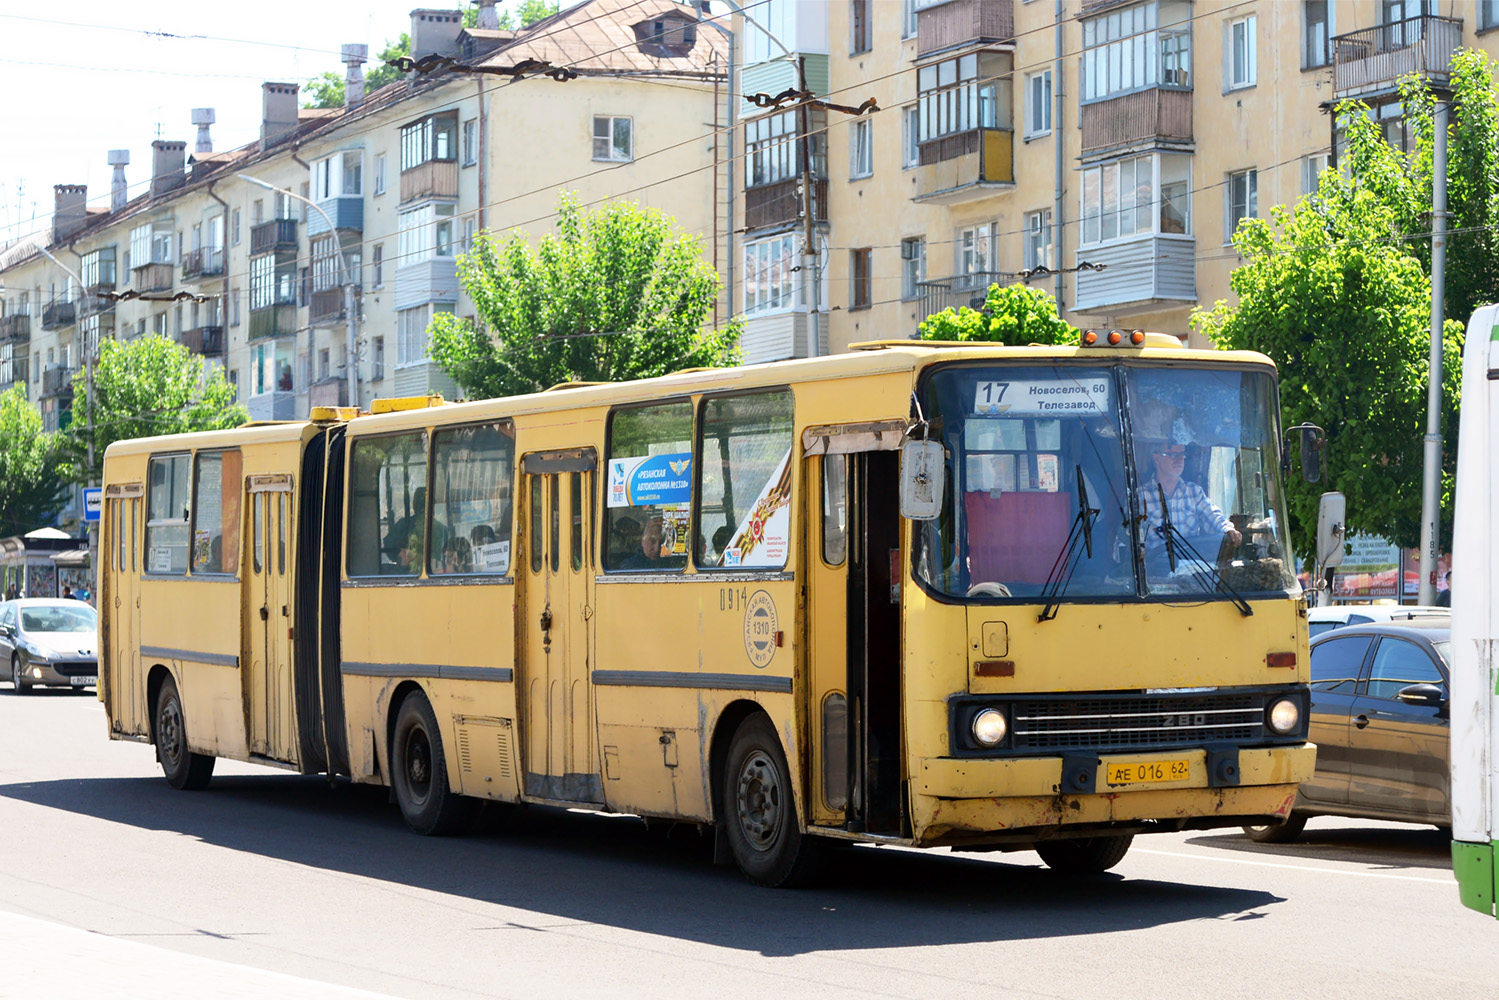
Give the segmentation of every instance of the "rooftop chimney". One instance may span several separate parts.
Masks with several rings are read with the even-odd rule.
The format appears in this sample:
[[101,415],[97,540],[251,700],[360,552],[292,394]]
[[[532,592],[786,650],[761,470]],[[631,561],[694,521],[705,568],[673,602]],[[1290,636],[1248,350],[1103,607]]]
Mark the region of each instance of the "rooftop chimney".
[[476,25],[477,29],[498,30],[500,26],[497,12],[495,8],[495,0],[472,0],[479,7]]
[[341,45],[342,60],[346,66],[346,87],[345,104],[346,108],[356,107],[363,100],[365,93],[365,80],[362,64],[368,60],[369,49],[367,44],[351,44]]
[[200,108],[191,110],[191,121],[198,129],[195,147],[195,154],[211,153],[213,150],[209,127],[216,122],[215,110],[211,108]]
[[87,185],[54,185],[55,203],[53,226],[53,238],[57,241],[63,241],[82,228],[87,218],[86,209]]
[[181,141],[156,140],[152,142],[153,158],[151,192],[153,197],[163,195],[183,186],[186,180],[185,167],[185,151],[186,143]]
[[418,9],[411,12],[411,59],[418,60],[430,55],[456,57],[460,55],[459,36],[462,29],[462,11]]
[[298,121],[298,101],[299,85],[295,83],[269,83],[263,83],[263,117],[260,140],[262,150],[275,144],[296,128]]
[[128,187],[125,176],[124,168],[130,161],[130,154],[128,148],[119,150],[112,150],[107,153],[107,163],[113,167],[113,175],[111,185],[111,191],[110,212],[117,212],[125,206],[128,200]]

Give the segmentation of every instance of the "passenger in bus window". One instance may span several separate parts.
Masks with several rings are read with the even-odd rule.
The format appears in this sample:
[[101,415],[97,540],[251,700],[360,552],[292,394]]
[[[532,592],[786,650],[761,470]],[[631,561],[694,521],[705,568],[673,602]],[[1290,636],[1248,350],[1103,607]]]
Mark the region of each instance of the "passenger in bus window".
[[661,564],[664,526],[662,516],[656,514],[648,520],[640,536],[639,551],[625,560],[624,568],[635,569],[649,569],[658,568]]
[[419,567],[421,542],[425,519],[426,487],[417,487],[413,492],[408,513],[395,521],[386,536],[383,549],[387,557],[408,568],[412,565],[411,555],[415,552],[415,562]]
[[[1147,555],[1153,557],[1165,551],[1161,502],[1163,494],[1173,532],[1189,539],[1225,537],[1237,548],[1243,536],[1200,485],[1182,478],[1189,444],[1177,440],[1159,439],[1145,442],[1145,452],[1151,456],[1153,475],[1144,485],[1143,498],[1147,532],[1146,537]],[[1204,553],[1209,559],[1217,554]]]

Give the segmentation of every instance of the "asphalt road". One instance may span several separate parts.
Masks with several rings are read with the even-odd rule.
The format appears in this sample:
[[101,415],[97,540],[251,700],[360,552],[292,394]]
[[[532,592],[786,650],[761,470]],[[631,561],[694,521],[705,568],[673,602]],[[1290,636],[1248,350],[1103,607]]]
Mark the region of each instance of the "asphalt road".
[[384,791],[222,761],[208,792],[176,793],[161,779],[149,746],[107,741],[102,707],[90,697],[63,691],[18,698],[0,683],[0,997],[342,997],[373,994],[417,998],[715,997],[1236,998],[1499,997],[1499,922],[1460,907],[1444,837],[1432,828],[1314,819],[1299,845],[1257,845],[1230,831],[1142,837],[1113,874],[1074,883],[1053,876],[1033,853],[969,855],[861,847],[839,851],[820,886],[796,891],[759,890],[711,860],[710,844],[691,830],[647,829],[636,820],[547,809],[488,810],[469,837],[421,839],[406,830]]

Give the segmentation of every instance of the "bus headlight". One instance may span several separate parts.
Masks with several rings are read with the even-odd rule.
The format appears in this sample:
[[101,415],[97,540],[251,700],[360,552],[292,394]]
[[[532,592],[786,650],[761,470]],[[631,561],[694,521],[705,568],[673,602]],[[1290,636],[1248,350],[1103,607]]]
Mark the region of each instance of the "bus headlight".
[[994,747],[1003,742],[1007,734],[1008,726],[1004,713],[994,708],[985,708],[972,717],[971,730],[975,742],[985,747]]
[[1267,725],[1276,735],[1287,735],[1293,732],[1298,728],[1300,720],[1300,707],[1296,700],[1291,698],[1280,698],[1271,704],[1266,714]]

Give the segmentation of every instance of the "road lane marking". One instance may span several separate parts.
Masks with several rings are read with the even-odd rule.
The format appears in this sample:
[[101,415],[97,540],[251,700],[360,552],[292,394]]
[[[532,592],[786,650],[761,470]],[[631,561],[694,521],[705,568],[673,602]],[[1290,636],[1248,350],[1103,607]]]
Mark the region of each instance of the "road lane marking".
[[1451,886],[1456,884],[1453,878],[1441,879],[1367,871],[1352,871],[1301,865],[1293,865],[1236,858],[1212,857],[1204,855],[1165,851],[1142,848],[1132,848],[1130,853],[1139,853],[1167,857],[1240,864],[1296,871],[1411,881]]

